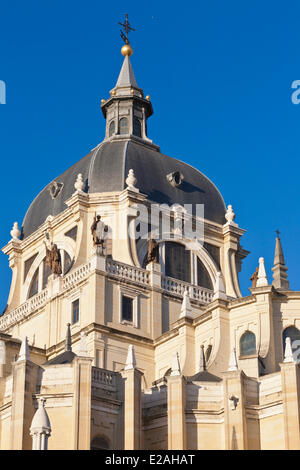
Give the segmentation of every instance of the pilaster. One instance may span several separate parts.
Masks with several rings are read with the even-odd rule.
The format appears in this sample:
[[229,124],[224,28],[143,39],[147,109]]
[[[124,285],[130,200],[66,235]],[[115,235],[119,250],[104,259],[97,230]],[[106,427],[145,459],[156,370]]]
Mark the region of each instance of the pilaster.
[[134,368],[122,371],[121,374],[124,381],[124,450],[141,450],[142,419],[141,396],[141,380],[143,373],[137,369]]
[[300,400],[299,394],[300,380],[300,374],[299,365],[293,362],[289,363],[280,363],[282,382],[282,397],[283,403],[284,425],[285,447],[286,450],[300,450]]
[[167,408],[168,418],[168,450],[186,450],[186,419],[185,415],[186,391],[185,389],[186,385],[184,377],[181,375],[167,376],[168,410]]
[[11,444],[10,449],[15,450],[30,450],[32,446],[30,431],[31,424],[35,411],[32,396],[36,391],[37,382],[38,376],[39,366],[33,363],[29,360],[14,362],[12,369],[13,380],[12,397],[11,430]]
[[84,357],[75,357],[73,362],[74,366],[74,387],[73,414],[74,450],[90,450],[91,432],[91,393],[92,359]]
[[225,450],[247,450],[247,431],[246,418],[244,394],[244,378],[245,376],[243,372],[238,370],[239,371],[229,371],[223,373],[224,395],[224,416],[225,438]]

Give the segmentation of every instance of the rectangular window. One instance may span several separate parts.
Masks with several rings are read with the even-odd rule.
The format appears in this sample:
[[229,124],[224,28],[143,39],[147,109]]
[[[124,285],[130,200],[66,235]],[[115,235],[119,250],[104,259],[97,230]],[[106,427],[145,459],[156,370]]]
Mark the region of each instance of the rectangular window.
[[133,298],[122,295],[122,321],[133,322]]
[[72,302],[72,324],[74,324],[78,322],[79,320],[79,299],[75,300],[77,301]]

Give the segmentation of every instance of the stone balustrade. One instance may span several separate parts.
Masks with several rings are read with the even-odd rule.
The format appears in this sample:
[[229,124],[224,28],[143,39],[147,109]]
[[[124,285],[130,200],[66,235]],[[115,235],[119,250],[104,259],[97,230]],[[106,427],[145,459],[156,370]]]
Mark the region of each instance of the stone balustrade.
[[132,281],[132,282],[146,285],[150,285],[150,279],[149,272],[143,269],[128,265],[112,260],[107,260],[107,272],[115,276],[123,278]]
[[96,367],[92,367],[92,386],[97,387],[95,388],[100,387],[100,388],[104,386],[107,387],[115,388],[116,386],[116,375],[114,372],[104,369]]
[[[21,321],[32,312],[39,308],[43,307],[47,302],[51,296],[48,287],[34,296],[12,311],[5,313],[0,317],[0,331],[4,331],[11,326]],[[107,259],[105,270],[109,277],[123,279],[131,283],[145,286],[146,287],[151,287],[151,279],[150,272],[147,270],[112,260]],[[211,290],[197,286],[191,285],[189,283],[161,275],[161,288],[169,293],[182,297],[185,290],[188,289],[190,298],[196,301],[206,304],[212,301],[213,293]],[[80,266],[76,269],[63,277],[62,281],[60,294],[69,290],[88,277],[95,269],[90,261]]]

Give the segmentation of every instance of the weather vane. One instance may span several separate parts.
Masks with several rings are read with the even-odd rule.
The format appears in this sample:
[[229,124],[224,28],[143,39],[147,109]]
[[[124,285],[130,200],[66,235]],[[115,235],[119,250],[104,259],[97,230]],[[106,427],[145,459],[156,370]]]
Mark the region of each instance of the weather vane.
[[[125,19],[124,23],[119,22],[118,24],[122,26],[124,30],[124,32],[121,30],[120,29],[121,35],[121,36],[125,44],[129,44],[128,33],[131,31],[135,31],[135,29],[131,27],[131,26],[128,20],[128,14],[125,14]],[[125,32],[125,34],[123,33]]]
[[276,233],[279,238],[280,232],[278,229],[274,231],[276,232]]

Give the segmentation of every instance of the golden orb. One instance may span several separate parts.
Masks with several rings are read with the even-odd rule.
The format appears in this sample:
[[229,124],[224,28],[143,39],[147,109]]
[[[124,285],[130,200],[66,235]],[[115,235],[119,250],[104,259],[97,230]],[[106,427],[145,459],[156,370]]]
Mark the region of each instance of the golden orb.
[[126,44],[121,48],[121,52],[123,56],[131,56],[133,54],[133,50],[130,44]]
[[101,99],[101,104],[104,104],[106,100],[105,99]]
[[150,96],[148,94],[146,97],[147,102],[148,101],[150,101]]
[[114,90],[113,90],[110,92],[112,96],[115,96],[116,95],[116,91]]
[[130,91],[133,96],[134,93],[134,89],[130,89],[132,90]]

